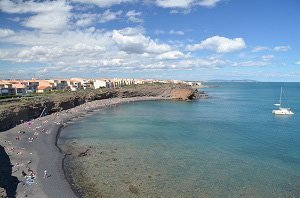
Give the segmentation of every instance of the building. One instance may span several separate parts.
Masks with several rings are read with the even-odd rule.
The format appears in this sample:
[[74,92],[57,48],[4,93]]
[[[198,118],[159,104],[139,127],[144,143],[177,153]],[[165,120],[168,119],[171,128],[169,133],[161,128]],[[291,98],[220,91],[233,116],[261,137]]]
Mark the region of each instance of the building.
[[15,90],[15,95],[22,96],[27,94],[27,87],[24,85],[20,83],[16,83],[18,84],[12,84],[12,86]]
[[81,88],[85,90],[88,89],[93,89],[92,80],[89,80],[81,78],[71,78],[71,80],[74,80],[80,82]]
[[135,84],[135,80],[133,79],[124,79],[124,85],[134,85]]
[[93,80],[93,85],[94,89],[105,88],[109,88],[109,84],[107,80]]
[[69,85],[67,80],[55,79],[54,82],[54,90],[58,90],[61,91],[66,90],[68,89]]
[[37,93],[47,93],[51,92],[51,87],[49,86],[39,86],[37,89]]
[[15,88],[12,87],[12,84],[4,81],[0,81],[0,96],[8,96],[15,95]]
[[144,80],[140,79],[136,79],[134,82],[134,84],[144,84],[146,82]]
[[185,84],[195,87],[200,87],[198,88],[202,87],[203,87],[203,86],[202,82],[198,82],[188,81],[186,82],[185,83]]
[[27,93],[36,93],[37,91],[37,87],[39,86],[39,82],[35,80],[31,80],[27,81],[20,81],[21,84],[25,85],[27,89]]
[[68,85],[69,85],[68,88],[72,91],[77,91],[81,89],[81,82],[77,80],[69,80],[71,81],[67,81]]

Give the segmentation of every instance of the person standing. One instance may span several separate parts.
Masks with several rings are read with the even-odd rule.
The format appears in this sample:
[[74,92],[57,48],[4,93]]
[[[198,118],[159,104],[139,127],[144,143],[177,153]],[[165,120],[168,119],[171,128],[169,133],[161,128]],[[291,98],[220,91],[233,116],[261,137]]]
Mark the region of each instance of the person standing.
[[44,179],[48,178],[47,177],[47,170],[44,170]]

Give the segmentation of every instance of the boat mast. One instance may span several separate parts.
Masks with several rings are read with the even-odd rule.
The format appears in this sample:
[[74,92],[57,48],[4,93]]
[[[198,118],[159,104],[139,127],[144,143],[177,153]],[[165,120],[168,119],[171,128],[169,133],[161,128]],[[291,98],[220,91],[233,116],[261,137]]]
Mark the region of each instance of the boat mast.
[[282,95],[282,85],[281,87],[280,100],[280,105],[281,107]]

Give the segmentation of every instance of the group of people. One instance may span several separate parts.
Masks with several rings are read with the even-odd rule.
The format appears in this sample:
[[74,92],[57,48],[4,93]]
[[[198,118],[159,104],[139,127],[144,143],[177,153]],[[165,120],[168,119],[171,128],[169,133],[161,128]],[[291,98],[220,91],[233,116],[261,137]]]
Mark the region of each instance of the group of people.
[[[39,136],[43,136],[45,134],[50,134],[51,132],[50,127],[48,131],[46,125],[51,125],[51,128],[55,124],[63,124],[63,120],[67,118],[68,119],[76,117],[87,111],[104,107],[114,106],[122,102],[127,102],[134,101],[140,99],[128,99],[112,98],[114,99],[99,100],[84,104],[75,108],[64,111],[60,111],[52,115],[45,119],[41,117],[35,120],[26,122],[21,120],[22,125],[18,126],[20,130],[19,130],[17,135],[13,139],[9,141],[4,141],[8,144],[6,147],[7,152],[23,156],[16,159],[21,160],[14,163],[13,169],[15,169],[13,172],[17,174],[21,171],[21,177],[23,178],[24,184],[33,184],[37,178],[37,172],[33,171],[29,166],[33,167],[31,159],[29,160],[24,158],[29,156],[25,154],[33,154],[29,152],[30,145],[27,151],[25,148],[21,148],[24,144],[24,142],[31,142],[31,145],[34,145]],[[45,168],[44,172],[38,173],[40,178],[48,179],[51,176]],[[16,145],[12,145],[16,143]],[[21,147],[16,146],[18,145]],[[26,161],[28,162],[21,162]]]

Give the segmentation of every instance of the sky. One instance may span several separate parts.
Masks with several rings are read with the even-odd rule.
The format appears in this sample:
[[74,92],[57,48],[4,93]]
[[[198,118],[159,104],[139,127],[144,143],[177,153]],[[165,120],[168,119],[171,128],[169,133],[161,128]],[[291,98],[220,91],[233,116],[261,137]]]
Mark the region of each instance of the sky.
[[60,78],[78,77],[89,78],[111,78],[115,77],[132,78],[174,79],[185,80],[212,80],[217,79],[232,80],[249,79],[261,81],[285,81],[300,82],[300,0],[142,0],[0,0],[0,79]]

